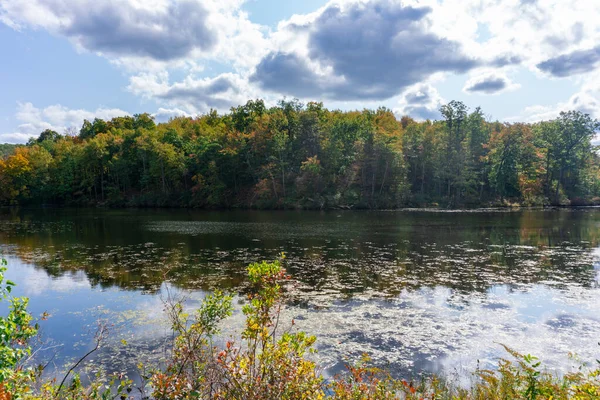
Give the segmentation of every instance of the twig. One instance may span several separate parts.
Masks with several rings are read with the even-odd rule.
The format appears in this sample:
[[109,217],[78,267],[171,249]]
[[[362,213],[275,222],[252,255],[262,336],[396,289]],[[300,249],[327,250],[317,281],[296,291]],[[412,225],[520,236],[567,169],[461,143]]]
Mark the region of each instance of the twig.
[[98,328],[98,330],[95,336],[96,338],[96,343],[95,347],[78,360],[68,371],[63,378],[55,394],[55,398],[57,398],[67,378],[71,373],[74,370],[89,356],[93,353],[98,350],[103,340],[107,330],[106,325],[102,324]]

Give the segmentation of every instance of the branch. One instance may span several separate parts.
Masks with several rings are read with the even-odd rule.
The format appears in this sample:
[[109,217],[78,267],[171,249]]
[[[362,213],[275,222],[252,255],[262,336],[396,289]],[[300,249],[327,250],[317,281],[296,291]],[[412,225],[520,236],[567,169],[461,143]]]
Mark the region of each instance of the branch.
[[98,350],[107,332],[107,328],[105,324],[101,324],[98,329],[95,335],[96,343],[95,347],[78,360],[75,364],[71,367],[63,378],[55,394],[55,398],[57,398],[67,378],[71,373],[74,370],[88,357],[93,353]]

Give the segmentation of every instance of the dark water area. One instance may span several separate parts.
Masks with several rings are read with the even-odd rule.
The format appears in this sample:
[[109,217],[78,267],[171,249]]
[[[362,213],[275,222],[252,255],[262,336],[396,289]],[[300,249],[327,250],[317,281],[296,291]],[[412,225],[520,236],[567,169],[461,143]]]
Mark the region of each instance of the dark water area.
[[[162,313],[162,302],[168,293],[187,296],[189,308],[194,308],[207,292],[219,287],[238,295],[238,309],[247,287],[245,268],[249,262],[275,259],[283,251],[287,256],[287,270],[293,277],[284,318],[295,319],[297,327],[317,336],[318,357],[328,375],[342,371],[344,363],[368,353],[376,364],[387,368],[396,376],[408,377],[429,372],[464,375],[478,367],[492,367],[500,356],[506,356],[501,343],[538,356],[552,369],[561,372],[600,357],[600,209],[587,209],[448,212],[434,211],[344,212],[269,212],[247,211],[207,212],[183,210],[0,209],[0,251],[9,262],[8,277],[18,283],[16,294],[28,296],[35,316],[47,310],[52,316],[41,323],[43,348],[36,356],[51,369],[59,369],[91,348],[98,319],[110,323],[110,344],[93,356],[93,365],[102,365],[111,370],[133,370],[138,361],[155,362],[163,357],[169,330]],[[239,310],[225,327],[224,335],[234,335],[242,320]]]

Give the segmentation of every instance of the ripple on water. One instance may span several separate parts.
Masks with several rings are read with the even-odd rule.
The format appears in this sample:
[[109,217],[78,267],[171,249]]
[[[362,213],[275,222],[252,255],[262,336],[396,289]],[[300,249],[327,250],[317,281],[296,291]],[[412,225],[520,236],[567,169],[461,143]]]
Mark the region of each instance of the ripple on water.
[[[172,213],[99,213],[91,217],[78,215],[58,222],[49,217],[0,221],[0,247],[18,268],[9,270],[39,311],[49,307],[68,329],[50,321],[46,334],[60,341],[71,341],[73,332],[93,324],[93,316],[100,315],[117,322],[115,341],[97,358],[108,365],[131,366],[142,353],[159,359],[169,329],[160,318],[161,302],[166,283],[175,291],[189,291],[193,308],[206,291],[222,287],[242,296],[247,289],[244,266],[259,259],[275,259],[283,250],[287,255],[287,268],[295,280],[288,288],[289,303],[284,316],[296,319],[298,327],[318,336],[319,355],[329,374],[341,371],[343,363],[368,352],[374,361],[400,377],[422,372],[472,371],[475,367],[493,367],[498,357],[505,355],[500,343],[537,355],[556,371],[567,371],[573,363],[566,356],[573,351],[583,360],[599,358],[600,258],[598,227],[600,212],[571,212],[407,213],[244,214],[239,218],[226,213],[192,215]],[[227,327],[226,334],[233,334],[242,322],[238,311]],[[80,336],[73,357],[87,346],[89,336]],[[119,346],[121,337],[129,343],[125,348]]]

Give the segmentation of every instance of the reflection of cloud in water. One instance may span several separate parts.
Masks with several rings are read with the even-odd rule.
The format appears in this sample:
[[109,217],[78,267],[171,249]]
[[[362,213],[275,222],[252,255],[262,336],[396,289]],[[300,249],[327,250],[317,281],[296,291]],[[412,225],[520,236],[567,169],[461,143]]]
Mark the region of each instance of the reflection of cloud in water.
[[85,272],[80,270],[57,277],[50,277],[45,271],[32,268],[27,268],[19,281],[19,285],[23,285],[25,295],[30,296],[34,296],[44,294],[50,292],[67,293],[75,290],[92,288]]
[[594,268],[597,272],[596,273],[596,284],[600,286],[600,247],[593,250],[593,257],[594,261],[593,262]]
[[600,270],[600,247],[596,248],[592,251],[592,252],[594,268],[597,270]]
[[[286,319],[297,318],[297,327],[318,336],[319,356],[330,373],[338,371],[344,356],[356,357],[367,351],[380,366],[389,366],[397,375],[431,371],[471,371],[481,359],[481,368],[494,364],[498,356],[507,356],[497,342],[537,355],[552,366],[563,370],[571,366],[566,354],[573,350],[583,359],[598,358],[600,330],[597,312],[600,307],[600,253],[598,231],[600,212],[423,213],[419,212],[369,213],[196,213],[169,211],[162,212],[130,211],[93,212],[89,215],[70,215],[31,217],[31,221],[0,221],[0,248],[15,256],[8,271],[18,284],[16,291],[31,297],[30,307],[43,311],[52,306],[54,317],[45,323],[47,333],[65,345],[64,354],[76,358],[87,350],[92,338],[81,333],[81,326],[94,326],[96,317],[103,317],[115,324],[110,344],[97,359],[114,368],[135,365],[139,357],[165,355],[159,350],[170,336],[159,293],[164,291],[166,269],[172,286],[194,290],[185,309],[197,308],[204,293],[197,289],[228,288],[241,295],[246,292],[245,265],[252,261],[275,258],[283,250],[287,255],[287,269],[296,281],[291,305],[285,312]],[[236,331],[243,322],[239,309],[224,329],[224,337]],[[36,265],[20,265],[17,256]]]
[[577,354],[583,360],[594,360],[600,351],[597,340],[600,336],[600,316],[596,313],[600,306],[600,293],[575,287],[565,292],[539,286],[521,291],[511,291],[507,286],[493,288],[486,294],[462,295],[442,287],[404,292],[394,300],[355,300],[334,303],[329,307],[315,312],[297,309],[289,309],[286,313],[302,319],[298,323],[301,329],[317,334],[320,355],[333,372],[339,372],[341,356],[355,358],[367,352],[379,366],[389,366],[393,373],[405,376],[420,370],[449,373],[454,371],[473,372],[479,366],[485,368],[494,366],[498,357],[507,356],[499,343],[507,345],[518,351],[538,355],[549,368],[564,372],[572,366],[568,359],[569,352]]
[[[288,306],[281,321],[296,319],[298,329],[317,335],[318,358],[329,374],[340,372],[345,361],[354,359],[367,352],[378,365],[389,368],[393,374],[407,377],[420,371],[426,371],[450,374],[457,370],[467,377],[478,366],[485,368],[494,366],[498,357],[507,355],[498,343],[513,347],[517,350],[539,356],[547,366],[563,372],[578,363],[569,361],[568,354],[573,351],[584,360],[596,359],[600,349],[597,344],[600,333],[600,291],[573,284],[558,289],[540,284],[518,286],[504,285],[494,286],[485,292],[463,292],[440,286],[415,290],[402,290],[398,296],[385,299],[360,294],[349,301],[334,297],[325,303],[322,298],[305,297],[304,307]],[[199,306],[205,291],[183,291],[163,282],[159,295],[143,295],[115,291],[92,309],[80,310],[93,321],[98,316],[114,324],[108,345],[94,357],[94,361],[115,370],[134,371],[138,361],[153,362],[165,358],[165,342],[171,335],[163,310],[167,284],[172,294],[186,298],[186,311],[192,311]],[[42,271],[29,267],[21,270],[25,292],[29,293],[66,292],[80,288],[85,292],[93,291],[82,273],[70,273],[57,279],[49,277]],[[237,336],[244,320],[236,297],[237,311],[224,325],[223,337]]]
[[[164,311],[166,298],[171,294],[174,299],[183,301],[184,311],[192,317],[207,293],[200,291],[182,291],[167,283],[163,283],[159,294],[144,296],[136,301],[130,308],[121,311],[105,309],[102,316],[111,323],[111,333],[104,348],[95,356],[96,363],[103,366],[109,371],[126,371],[132,379],[138,379],[138,371],[137,366],[140,362],[145,365],[152,366],[164,365],[170,354],[173,335],[170,323]],[[238,307],[231,317],[221,324],[222,334],[214,339],[216,345],[224,346],[226,340],[231,337],[239,338],[244,321],[241,311]],[[236,297],[234,304],[239,303]]]

